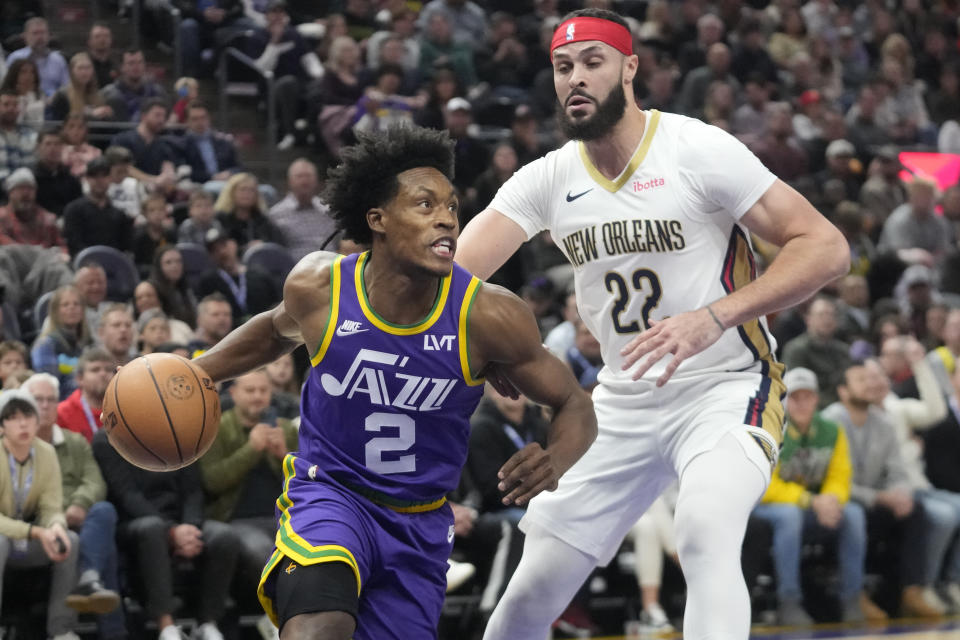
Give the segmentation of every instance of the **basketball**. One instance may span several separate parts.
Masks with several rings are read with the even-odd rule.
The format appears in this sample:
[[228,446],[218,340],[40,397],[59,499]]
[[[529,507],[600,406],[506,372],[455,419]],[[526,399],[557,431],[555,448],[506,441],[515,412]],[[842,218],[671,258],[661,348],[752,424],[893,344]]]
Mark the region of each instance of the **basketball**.
[[191,464],[207,451],[216,437],[221,413],[219,396],[215,385],[201,368],[182,357],[167,353],[155,353],[137,358],[121,368],[109,383],[103,403],[102,422],[110,443],[119,454],[134,465],[152,471],[172,471]]

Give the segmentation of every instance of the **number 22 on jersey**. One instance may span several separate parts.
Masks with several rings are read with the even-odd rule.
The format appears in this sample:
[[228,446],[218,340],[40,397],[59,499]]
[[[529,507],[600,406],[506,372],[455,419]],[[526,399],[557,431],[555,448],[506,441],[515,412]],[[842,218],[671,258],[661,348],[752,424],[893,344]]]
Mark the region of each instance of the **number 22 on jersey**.
[[[650,314],[658,305],[662,295],[662,288],[658,277],[654,271],[643,268],[633,272],[628,279],[616,271],[607,272],[604,278],[604,283],[607,291],[614,295],[615,299],[611,314],[612,323],[616,332],[622,334],[637,333],[644,329],[650,329]],[[622,314],[626,311],[634,294],[647,295],[641,309],[642,329],[637,319],[631,320],[628,324],[623,324]]]

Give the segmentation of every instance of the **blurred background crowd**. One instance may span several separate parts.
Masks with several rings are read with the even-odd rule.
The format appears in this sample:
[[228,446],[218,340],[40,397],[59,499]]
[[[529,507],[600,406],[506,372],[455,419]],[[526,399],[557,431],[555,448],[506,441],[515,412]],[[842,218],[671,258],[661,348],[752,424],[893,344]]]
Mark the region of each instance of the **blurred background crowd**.
[[[10,466],[0,465],[0,566],[4,572],[0,626],[9,634],[74,640],[76,632],[109,640],[155,634],[175,640],[188,628],[200,640],[277,632],[258,612],[253,594],[271,543],[282,453],[295,449],[299,389],[309,364],[303,349],[222,389],[224,416],[214,449],[196,466],[169,474],[145,473],[116,456],[101,430],[99,409],[114,369],[140,354],[171,351],[191,358],[222,339],[233,327],[280,301],[283,278],[297,260],[313,250],[363,250],[339,235],[320,194],[324,172],[356,136],[402,122],[446,130],[454,140],[463,226],[519,167],[562,145],[548,46],[564,12],[585,6],[615,9],[629,20],[640,65],[633,94],[640,107],[682,113],[722,128],[742,140],[775,174],[801,192],[846,235],[852,270],[808,302],[768,319],[787,368],[787,433],[774,479],[747,532],[743,558],[757,622],[876,621],[903,614],[933,619],[960,612],[960,247],[960,0],[622,0],[127,0],[84,3],[5,0],[0,8],[0,380],[0,414]],[[532,440],[544,442],[547,423],[538,407],[489,393],[475,415],[470,457],[454,502],[457,543],[441,637],[468,638],[479,632],[520,557],[519,511],[500,504],[495,471],[511,454]],[[646,629],[668,630],[682,611],[684,590],[672,533],[672,491],[640,520],[612,566],[597,570],[556,625],[557,634],[617,630],[625,619],[639,619]],[[491,279],[520,294],[536,315],[545,342],[590,389],[601,365],[599,346],[578,316],[570,266],[545,233],[529,243]],[[778,249],[755,240],[762,266]]]

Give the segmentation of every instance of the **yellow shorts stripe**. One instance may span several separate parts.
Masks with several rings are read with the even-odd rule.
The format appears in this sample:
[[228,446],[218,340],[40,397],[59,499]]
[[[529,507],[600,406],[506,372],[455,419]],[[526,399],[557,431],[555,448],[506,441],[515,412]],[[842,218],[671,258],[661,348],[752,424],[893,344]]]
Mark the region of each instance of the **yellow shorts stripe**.
[[283,557],[283,553],[279,549],[275,549],[265,566],[258,583],[257,594],[258,599],[263,609],[274,625],[279,627],[279,622],[272,598],[266,595],[265,590],[265,584],[268,578],[274,569]]

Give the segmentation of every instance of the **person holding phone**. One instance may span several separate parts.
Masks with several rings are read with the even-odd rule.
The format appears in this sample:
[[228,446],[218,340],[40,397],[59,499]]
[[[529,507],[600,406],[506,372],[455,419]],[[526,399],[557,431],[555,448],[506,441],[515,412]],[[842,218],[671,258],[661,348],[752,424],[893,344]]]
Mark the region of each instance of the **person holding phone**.
[[54,640],[79,640],[73,630],[77,621],[77,614],[66,606],[66,600],[77,581],[78,539],[76,534],[68,530],[62,507],[62,490],[60,469],[53,446],[37,438],[39,425],[37,404],[28,393],[18,390],[9,390],[0,395],[0,422],[3,428],[2,444],[7,464],[0,464],[0,577],[6,567],[29,568],[51,565],[52,570],[47,612],[47,635]]

